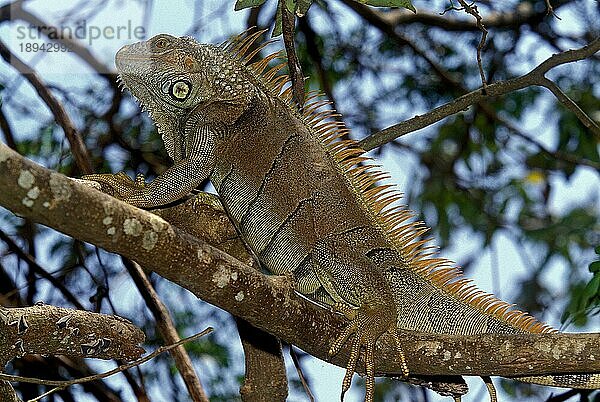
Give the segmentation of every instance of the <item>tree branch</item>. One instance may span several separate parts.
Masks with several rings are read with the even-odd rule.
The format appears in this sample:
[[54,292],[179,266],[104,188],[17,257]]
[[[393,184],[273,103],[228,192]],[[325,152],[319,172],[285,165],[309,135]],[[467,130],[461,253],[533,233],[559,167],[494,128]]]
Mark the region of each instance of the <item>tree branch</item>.
[[0,239],[7,245],[8,249],[15,253],[18,257],[26,262],[32,272],[49,281],[55,288],[61,292],[65,299],[78,309],[83,310],[84,307],[75,296],[62,281],[57,279],[38,264],[34,257],[20,248],[4,231],[0,230]]
[[400,33],[396,31],[395,27],[380,17],[375,10],[370,7],[353,0],[342,0],[343,3],[357,13],[369,23],[378,29],[396,43],[399,47],[408,46],[415,54],[423,59],[439,77],[443,84],[455,89],[463,93],[465,92],[461,84],[455,79],[454,75],[437,62],[415,43]]
[[57,123],[61,126],[70,145],[74,159],[82,174],[90,174],[94,171],[91,166],[91,162],[84,143],[73,122],[62,105],[50,91],[42,80],[35,71],[10,51],[1,39],[0,42],[0,54],[7,63],[19,71],[23,77],[28,80],[51,111]]
[[[479,30],[477,23],[469,20],[420,10],[416,13],[411,12],[405,9],[394,9],[387,11],[382,11],[374,9],[373,12],[379,15],[381,19],[394,26],[406,26],[410,24],[421,24],[425,26],[439,28],[446,31],[463,32],[471,32]],[[547,10],[541,11],[536,10],[533,4],[522,2],[517,5],[514,11],[493,11],[482,18],[482,24],[488,28],[505,29],[512,29],[525,25],[535,25],[541,23],[548,15]],[[569,2],[567,0],[556,1],[555,10]]]
[[0,400],[6,402],[22,402],[22,401],[17,395],[14,389],[8,381],[1,380],[0,383]]
[[[551,69],[560,65],[585,59],[600,51],[600,38],[597,38],[584,47],[555,54],[540,64],[527,74],[507,80],[493,83],[487,85],[487,95],[483,94],[480,88],[436,108],[422,115],[417,116],[373,134],[359,142],[359,146],[367,151],[378,147],[408,133],[421,129],[452,115],[467,109],[471,105],[478,103],[488,97],[502,96],[508,93],[534,85],[547,87],[549,81],[544,75]],[[600,127],[578,107],[576,114],[584,125],[596,136],[600,139]],[[557,96],[560,101],[571,110],[575,110],[570,102]]]
[[587,166],[600,171],[600,162],[596,162],[587,158],[579,157],[569,153],[563,152],[559,150],[553,151],[549,149],[543,144],[525,133],[517,127],[509,120],[499,115],[495,109],[491,107],[488,103],[480,104],[480,106],[486,115],[502,124],[513,134],[521,138],[525,141],[535,146],[542,153],[553,159],[564,161],[575,166],[580,165]]
[[[272,401],[285,400],[288,393],[286,371],[280,341],[276,337],[253,326],[241,317],[235,317],[238,331],[244,351],[245,361],[245,376],[244,383],[240,389],[242,401],[247,402]],[[182,204],[154,211],[158,215],[170,222],[177,222],[178,227],[188,233],[216,247],[256,270],[260,269],[256,261],[249,253],[229,220],[217,196],[206,193],[201,193]]]
[[597,123],[592,119],[570,98],[558,86],[558,85],[551,80],[545,77],[541,77],[538,85],[545,87],[552,92],[555,96],[567,109],[571,110],[584,125],[593,132],[600,141],[600,129]]
[[477,47],[477,60],[480,76],[482,83],[482,91],[486,94],[487,82],[483,68],[481,52],[486,43],[486,39],[488,34],[488,31],[479,12],[476,4],[469,4],[464,0],[458,0],[461,5],[463,10],[467,13],[473,16],[476,20],[476,24],[482,33],[480,41]]
[[[171,316],[166,305],[162,301],[156,292],[145,273],[139,265],[129,260],[124,259],[124,264],[129,273],[141,294],[141,295],[154,317],[156,325],[161,335],[167,344],[174,344],[180,341],[180,339]],[[170,350],[171,355],[193,402],[208,402],[209,400],[205,392],[200,380],[195,371],[191,360],[183,345],[180,345]]]
[[8,308],[0,307],[0,366],[4,367],[13,358],[31,354],[64,355],[83,357],[92,357],[106,359],[119,359],[132,360],[140,356],[143,350],[139,345],[144,339],[144,335],[141,330],[129,322],[119,317],[79,310],[66,309],[43,304],[22,308]]
[[60,27],[54,26],[39,18],[22,7],[24,2],[23,0],[17,0],[0,7],[0,22],[9,21],[21,20],[29,23],[31,27],[35,27],[50,40],[63,44],[68,48],[75,53],[91,68],[106,80],[116,92],[120,92],[115,81],[115,74],[112,69],[105,65],[97,59],[85,44],[62,34]]
[[294,38],[295,28],[295,14],[289,11],[286,6],[285,1],[281,0],[278,5],[282,15],[282,32],[286,51],[288,68],[291,81],[293,99],[300,111],[304,106],[305,95],[304,92],[304,76],[302,72],[302,68],[295,50]]
[[[170,350],[183,344],[194,340],[212,332],[213,328],[209,327],[201,332],[180,340],[174,344],[161,346],[151,353],[136,360],[131,360],[127,363],[108,371],[82,378],[78,378],[73,380],[54,380],[38,379],[21,376],[2,374],[0,372],[0,379],[14,381],[18,381],[46,385],[55,386],[59,388],[64,388],[71,385],[84,383],[108,377],[140,365],[154,358],[160,354]],[[94,314],[98,313],[83,312],[81,313]],[[50,391],[54,392],[55,390]],[[108,317],[112,316],[104,316]]]
[[12,130],[10,125],[2,108],[0,108],[0,129],[4,134],[5,139],[8,146],[13,149],[16,149],[16,144]]
[[288,394],[288,386],[285,363],[280,340],[265,332],[253,326],[241,318],[236,317],[236,323],[244,351],[245,361],[245,374],[244,383],[240,389],[240,394],[243,402],[259,402],[286,401]]
[[[303,349],[312,355],[342,367],[346,364],[350,350],[348,343],[336,356],[329,357],[328,352],[331,340],[338,337],[348,323],[344,317],[319,307],[295,293],[288,277],[266,276],[225,253],[169,224],[162,218],[124,203],[29,161],[0,143],[0,167],[4,173],[0,177],[0,204],[20,215],[132,259],[192,292],[200,298],[248,321],[253,325]],[[469,336],[426,334],[403,331],[401,335],[403,351],[410,357],[408,365],[412,375],[491,375],[514,376],[589,372],[600,373],[600,359],[590,360],[590,356],[600,356],[600,334],[493,335],[489,334]],[[376,372],[392,375],[400,374],[400,364],[393,339],[384,334],[378,343],[375,353]],[[210,213],[184,217],[187,221],[205,219],[216,211],[209,205]],[[215,227],[223,224],[218,220],[206,223]]]

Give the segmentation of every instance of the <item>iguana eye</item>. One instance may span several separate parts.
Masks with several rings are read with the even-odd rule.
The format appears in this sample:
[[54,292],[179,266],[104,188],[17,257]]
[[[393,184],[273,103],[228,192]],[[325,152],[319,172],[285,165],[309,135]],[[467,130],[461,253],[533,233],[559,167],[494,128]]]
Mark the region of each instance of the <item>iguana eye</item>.
[[164,49],[167,47],[168,43],[167,39],[163,38],[159,38],[161,39],[156,40],[154,44],[155,48],[159,49],[160,50]]
[[183,101],[188,98],[191,92],[191,82],[184,80],[178,80],[173,83],[170,88],[169,93],[172,98],[178,101]]

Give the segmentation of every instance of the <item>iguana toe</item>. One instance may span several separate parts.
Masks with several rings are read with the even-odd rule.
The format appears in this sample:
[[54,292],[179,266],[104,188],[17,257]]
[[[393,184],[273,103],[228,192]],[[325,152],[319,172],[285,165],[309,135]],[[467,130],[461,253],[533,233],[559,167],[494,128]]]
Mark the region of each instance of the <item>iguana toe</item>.
[[396,341],[399,355],[402,362],[402,370],[404,375],[408,377],[408,370],[406,365],[404,353],[402,352],[398,335],[395,326],[395,322],[386,328],[381,322],[376,315],[364,311],[364,309],[359,309],[357,313],[337,339],[335,339],[330,348],[329,353],[331,355],[337,354],[350,336],[354,334],[349,359],[346,368],[346,372],[342,383],[341,400],[343,401],[345,393],[347,392],[351,385],[352,378],[356,368],[361,349],[364,349],[365,373],[365,383],[366,387],[365,402],[372,402],[374,398],[374,376],[375,372],[374,349],[378,338],[385,332],[391,332]]

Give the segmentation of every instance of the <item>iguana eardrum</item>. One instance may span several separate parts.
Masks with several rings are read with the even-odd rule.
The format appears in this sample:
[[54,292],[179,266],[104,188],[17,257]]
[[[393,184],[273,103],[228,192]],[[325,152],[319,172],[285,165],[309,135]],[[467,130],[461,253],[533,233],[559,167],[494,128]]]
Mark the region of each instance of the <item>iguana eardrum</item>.
[[[149,113],[157,126],[174,165],[147,185],[140,176],[134,182],[124,174],[101,174],[84,177],[100,183],[126,202],[144,208],[160,206],[181,199],[209,176],[236,228],[265,268],[275,274],[293,274],[297,291],[311,299],[333,307],[347,316],[349,323],[342,336],[332,342],[330,353],[335,353],[352,336],[352,350],[342,388],[342,397],[350,385],[360,351],[364,348],[366,367],[366,401],[373,401],[374,375],[373,349],[377,340],[385,331],[395,335],[397,328],[444,334],[515,333],[542,333],[554,330],[525,313],[512,309],[511,305],[475,288],[450,261],[439,257],[421,236],[428,229],[412,220],[413,212],[391,205],[401,196],[387,186],[377,185],[378,181],[386,176],[369,165],[354,141],[340,139],[348,130],[333,118],[335,112],[321,109],[326,102],[311,98],[300,113],[293,103],[286,77],[277,74],[284,64],[268,67],[276,53],[254,63],[249,62],[262,47],[250,50],[260,32],[240,36],[219,46],[199,43],[188,37],[179,38],[162,34],[145,41],[123,47],[116,55],[116,63],[122,82]],[[525,381],[548,385],[582,388],[600,388],[600,374],[522,377]]]

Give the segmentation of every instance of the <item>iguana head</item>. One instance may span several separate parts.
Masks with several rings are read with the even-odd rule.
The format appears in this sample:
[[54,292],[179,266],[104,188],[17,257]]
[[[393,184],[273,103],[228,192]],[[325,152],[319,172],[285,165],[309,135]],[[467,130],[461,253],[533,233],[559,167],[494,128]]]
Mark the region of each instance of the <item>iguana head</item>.
[[195,126],[203,122],[231,123],[246,109],[254,94],[254,87],[244,76],[243,66],[219,46],[201,44],[189,37],[176,37],[165,34],[159,34],[148,40],[124,46],[117,52],[115,60],[121,81],[148,111],[164,136],[166,131],[177,132],[193,122]]

